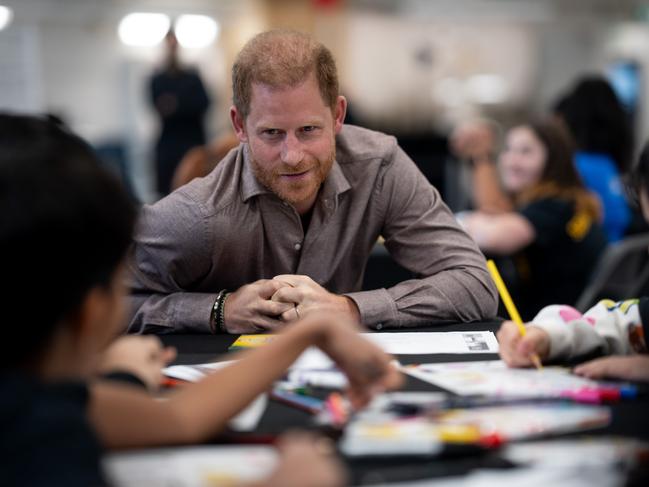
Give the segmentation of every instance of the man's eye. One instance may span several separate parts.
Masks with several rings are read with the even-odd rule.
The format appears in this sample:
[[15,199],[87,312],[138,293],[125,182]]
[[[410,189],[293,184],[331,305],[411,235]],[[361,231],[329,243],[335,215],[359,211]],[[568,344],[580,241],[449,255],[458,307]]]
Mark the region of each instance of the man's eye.
[[280,133],[278,129],[267,129],[263,131],[265,135],[274,136],[279,135],[279,133]]

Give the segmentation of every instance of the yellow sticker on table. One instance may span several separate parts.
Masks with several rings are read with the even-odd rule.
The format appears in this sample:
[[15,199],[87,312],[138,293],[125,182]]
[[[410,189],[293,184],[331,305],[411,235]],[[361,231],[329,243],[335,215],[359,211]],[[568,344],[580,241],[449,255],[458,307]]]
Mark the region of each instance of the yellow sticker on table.
[[230,348],[254,348],[265,345],[275,339],[276,335],[272,334],[252,334],[250,335],[242,335],[232,344]]

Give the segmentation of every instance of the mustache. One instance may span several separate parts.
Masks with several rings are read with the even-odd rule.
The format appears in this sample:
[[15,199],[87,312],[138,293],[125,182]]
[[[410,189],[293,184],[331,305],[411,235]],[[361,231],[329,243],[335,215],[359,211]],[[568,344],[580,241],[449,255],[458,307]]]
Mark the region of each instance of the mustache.
[[299,174],[311,170],[321,171],[322,167],[329,166],[335,160],[336,154],[335,148],[326,156],[322,158],[315,157],[312,155],[305,155],[305,158],[300,161],[299,166],[282,164],[278,167],[266,167],[271,163],[260,163],[253,152],[248,148],[248,155],[253,166],[260,168],[267,168],[263,170],[266,174],[275,176]]
[[276,174],[288,175],[295,174],[299,174],[318,166],[322,164],[323,161],[321,161],[315,158],[310,158],[306,159],[303,159],[298,166],[294,166],[282,165],[274,169],[273,172]]

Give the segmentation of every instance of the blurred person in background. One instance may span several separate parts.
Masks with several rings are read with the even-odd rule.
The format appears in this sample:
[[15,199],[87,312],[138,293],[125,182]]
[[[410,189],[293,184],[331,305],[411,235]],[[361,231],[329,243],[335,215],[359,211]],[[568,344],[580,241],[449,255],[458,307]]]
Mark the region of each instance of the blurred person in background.
[[609,83],[601,76],[589,76],[581,78],[570,92],[559,99],[554,108],[556,115],[564,121],[572,134],[577,146],[575,157],[576,168],[585,186],[599,196],[603,210],[603,226],[610,242],[618,241],[624,236],[632,216],[624,191],[621,176],[628,172],[629,162],[632,155],[632,132],[627,113]]
[[175,190],[188,183],[196,178],[206,176],[213,170],[217,163],[227,155],[229,151],[239,145],[239,141],[234,132],[231,131],[211,141],[206,145],[194,147],[187,152],[180,162],[174,173],[171,185],[171,191]]
[[513,209],[512,201],[504,191],[500,183],[496,161],[497,153],[501,143],[502,133],[497,123],[491,120],[482,118],[467,121],[458,125],[453,131],[449,140],[449,149],[462,169],[458,173],[463,179],[458,190],[465,192],[464,198],[469,208],[491,214],[509,211]]
[[209,106],[210,100],[197,70],[182,66],[178,56],[178,42],[174,33],[171,29],[165,38],[166,48],[166,59],[163,69],[152,76],[150,84],[150,95],[153,106],[160,119],[160,132],[155,147],[156,189],[161,197],[170,192],[173,175],[183,156],[194,147],[204,145],[206,141],[204,117]]
[[606,243],[606,237],[599,223],[601,209],[596,199],[582,184],[573,164],[573,148],[570,137],[563,126],[556,119],[519,125],[508,131],[498,163],[498,170],[503,187],[513,202],[513,210],[494,214],[481,211],[464,213],[459,219],[484,252],[496,256],[510,256],[514,262],[516,283],[512,287],[524,318],[529,319],[543,306],[556,302],[574,303],[585,285],[588,277]]
[[[617,302],[602,300],[583,314],[570,306],[555,304],[542,309],[527,327],[526,336],[522,337],[516,324],[510,321],[504,322],[498,333],[501,357],[509,366],[518,367],[531,366],[530,355],[536,353],[543,362],[569,362],[593,354],[601,356],[573,368],[574,373],[595,379],[610,378],[649,382],[649,356],[646,339],[649,335],[649,296]],[[631,175],[632,187],[645,220],[649,222],[649,144],[647,142]]]

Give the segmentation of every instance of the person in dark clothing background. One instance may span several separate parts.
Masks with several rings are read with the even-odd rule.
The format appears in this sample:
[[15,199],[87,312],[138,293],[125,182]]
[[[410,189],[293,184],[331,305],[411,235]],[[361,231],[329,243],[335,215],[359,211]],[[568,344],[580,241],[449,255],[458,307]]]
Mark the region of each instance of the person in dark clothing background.
[[609,82],[598,74],[580,78],[572,89],[555,103],[554,112],[567,126],[576,142],[575,165],[584,185],[598,196],[603,210],[603,227],[610,242],[616,242],[623,238],[626,234],[632,218],[631,210],[623,187],[622,178],[628,171],[633,149],[633,134],[628,115]]
[[211,102],[197,70],[181,66],[178,56],[178,42],[172,29],[166,36],[167,53],[164,68],[152,77],[150,85],[151,100],[160,120],[160,132],[155,147],[156,189],[161,196],[168,194],[171,188],[171,182],[175,169],[186,152],[194,147],[204,145],[206,141],[204,116]]
[[[510,198],[513,205],[512,211],[491,214],[484,211],[467,212],[460,217],[467,231],[476,241],[484,252],[495,257],[509,257],[516,270],[505,280],[524,319],[529,320],[543,307],[561,301],[574,304],[585,286],[592,270],[607,243],[606,236],[600,224],[601,207],[593,194],[584,187],[573,163],[574,150],[572,140],[564,125],[556,119],[546,119],[515,126],[507,132],[497,168],[504,194]],[[500,183],[492,182],[494,187]]]

